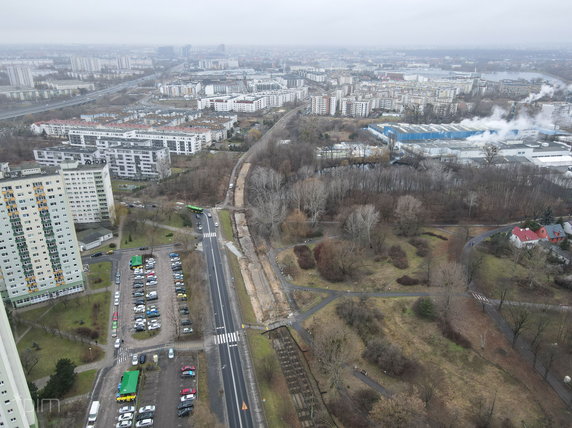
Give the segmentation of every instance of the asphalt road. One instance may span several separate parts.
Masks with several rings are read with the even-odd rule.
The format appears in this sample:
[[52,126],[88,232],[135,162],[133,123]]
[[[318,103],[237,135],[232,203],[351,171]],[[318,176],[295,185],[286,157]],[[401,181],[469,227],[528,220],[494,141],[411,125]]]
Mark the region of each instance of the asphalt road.
[[[38,113],[86,103],[94,101],[98,98],[121,91],[128,88],[133,87],[147,80],[155,79],[160,76],[160,72],[155,74],[144,76],[131,81],[123,82],[117,85],[107,88],[89,93],[84,95],[80,95],[67,100],[39,105],[31,107],[8,111],[4,113],[0,113],[0,120],[10,119],[30,114]],[[181,68],[181,64],[169,70],[171,72]]]
[[224,391],[228,418],[229,427],[254,427],[253,421],[241,358],[239,351],[238,341],[243,339],[240,334],[240,329],[233,316],[221,257],[216,236],[217,229],[212,219],[203,214],[200,219],[203,224],[203,251],[206,257],[209,279],[209,283],[211,290],[215,328],[214,340],[220,354],[220,358]]

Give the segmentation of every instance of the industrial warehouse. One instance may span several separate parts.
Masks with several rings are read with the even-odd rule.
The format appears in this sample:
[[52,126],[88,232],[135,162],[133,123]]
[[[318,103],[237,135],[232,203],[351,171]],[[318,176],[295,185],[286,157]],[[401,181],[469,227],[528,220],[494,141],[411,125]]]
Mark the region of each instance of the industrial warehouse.
[[415,125],[399,123],[369,125],[368,130],[387,144],[392,146],[397,153],[402,155],[411,154],[443,160],[450,160],[454,159],[463,163],[473,163],[480,164],[493,161],[500,164],[505,163],[529,163],[545,167],[558,167],[565,171],[572,166],[572,157],[571,148],[568,142],[571,134],[555,130],[549,130],[533,127],[525,129],[492,129],[481,128],[460,124],[431,124]]

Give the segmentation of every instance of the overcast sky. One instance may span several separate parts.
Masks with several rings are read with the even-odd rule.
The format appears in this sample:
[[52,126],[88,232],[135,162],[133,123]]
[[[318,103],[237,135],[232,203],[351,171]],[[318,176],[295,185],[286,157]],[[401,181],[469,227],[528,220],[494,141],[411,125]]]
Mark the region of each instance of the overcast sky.
[[476,47],[546,45],[562,45],[572,43],[572,0],[280,0],[5,0],[0,2],[0,44],[31,43],[68,43],[208,45],[223,43],[230,45],[305,45],[414,46],[465,46]]

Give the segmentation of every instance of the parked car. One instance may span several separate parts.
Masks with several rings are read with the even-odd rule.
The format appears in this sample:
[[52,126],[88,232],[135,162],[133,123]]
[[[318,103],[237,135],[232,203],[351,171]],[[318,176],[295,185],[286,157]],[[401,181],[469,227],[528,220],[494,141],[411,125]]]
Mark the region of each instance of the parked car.
[[173,348],[169,348],[168,353],[168,357],[169,359],[173,359],[175,354],[174,355],[174,350]]
[[177,416],[180,417],[184,417],[189,416],[192,412],[192,407],[185,407],[185,408],[177,410]]
[[191,408],[194,407],[194,400],[188,400],[186,401],[181,402],[177,405],[177,409],[179,410],[187,408]]
[[102,256],[104,254],[101,252],[97,252],[93,254],[92,253],[91,257],[94,258]]
[[148,412],[139,413],[136,418],[137,422],[138,421],[146,419],[152,419],[154,416],[154,412],[152,411],[146,411]]
[[138,428],[148,427],[153,426],[153,419],[145,419],[143,420],[137,421],[135,427]]
[[143,305],[146,303],[145,299],[137,299],[133,301],[136,306]]
[[[117,422],[115,426],[117,428],[128,428],[132,427],[132,420],[125,420],[123,421]],[[87,426],[91,426],[93,425],[89,425]]]
[[135,411],[135,407],[133,406],[123,406],[118,410],[120,414],[129,413],[134,413]]
[[143,353],[139,355],[139,364],[145,364],[146,360],[146,354]]
[[141,280],[145,278],[144,275],[135,275],[134,278],[136,280]]
[[147,281],[147,285],[150,286],[154,286],[158,284],[158,281],[156,280],[150,280],[152,281]]
[[134,283],[133,286],[134,289],[143,288],[144,286],[144,284],[142,283]]
[[169,256],[172,257],[179,257],[179,254],[177,253],[171,252],[173,253],[169,253]]
[[180,397],[181,402],[191,400],[195,400],[196,396],[193,394],[188,394]]
[[148,330],[153,331],[151,330],[156,330],[161,328],[161,324],[159,323],[151,323],[148,328]]
[[113,338],[117,337],[117,329],[112,329],[112,336]]
[[190,371],[195,371],[196,369],[197,368],[193,365],[185,365],[181,367],[180,371],[182,372],[192,370]]
[[195,377],[195,371],[194,371],[188,370],[190,371],[185,371],[181,373],[181,377],[184,378]]
[[147,405],[143,407],[141,407],[139,408],[138,413],[153,412],[154,412],[156,408],[155,405]]
[[119,297],[120,299],[120,293],[119,291],[115,291],[114,296],[114,298],[118,299]]
[[120,415],[117,419],[121,422],[122,421],[130,421],[133,419],[134,415],[134,413],[130,412],[129,413],[125,413]]
[[112,329],[117,329],[118,327],[118,321],[112,321]]
[[194,388],[185,388],[180,391],[180,395],[196,394],[196,389]]
[[118,312],[114,312],[113,315],[112,319],[113,321],[117,321],[118,319]]
[[192,321],[189,319],[185,319],[181,320],[181,325],[186,326],[188,326],[192,324]]
[[156,312],[148,313],[147,316],[149,318],[155,318],[160,317],[160,314],[157,310]]
[[184,315],[188,315],[189,313],[189,309],[185,307],[181,308],[180,309],[180,313]]
[[144,291],[140,290],[133,292],[133,297],[143,297],[145,295]]
[[193,329],[190,327],[186,327],[182,329],[182,334],[189,334],[193,333]]
[[139,361],[137,353],[136,355],[135,353],[132,357],[132,365],[134,366],[138,365],[138,361]]

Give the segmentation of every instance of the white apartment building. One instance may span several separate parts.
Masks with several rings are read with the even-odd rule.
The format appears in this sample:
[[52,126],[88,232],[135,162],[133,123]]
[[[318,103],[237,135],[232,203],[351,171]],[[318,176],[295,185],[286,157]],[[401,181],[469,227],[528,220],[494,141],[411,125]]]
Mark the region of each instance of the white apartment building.
[[357,117],[368,117],[371,110],[371,106],[369,101],[357,101],[353,99],[349,98],[342,98],[340,105],[340,113],[342,116]]
[[25,66],[12,66],[7,68],[7,72],[9,77],[10,85],[12,86],[28,88],[34,88],[34,81],[32,73],[30,68]]
[[57,166],[67,161],[78,161],[82,164],[91,165],[102,163],[108,164],[110,175],[117,178],[136,180],[163,179],[171,175],[171,162],[169,150],[165,147],[154,147],[151,141],[100,139],[97,146],[87,146],[81,147],[66,145],[34,150],[35,161],[43,165]]
[[4,305],[0,305],[0,338],[1,342],[0,349],[0,398],[0,427],[25,427],[36,428],[39,426],[36,416],[34,406],[29,390],[18,352]]
[[45,131],[47,136],[68,136],[71,145],[80,146],[95,146],[98,140],[110,139],[123,140],[126,144],[131,140],[150,140],[155,147],[167,147],[171,153],[176,154],[191,155],[212,144],[212,138],[211,131],[206,128],[165,127],[151,128],[141,125],[109,125],[103,126],[96,123],[88,123],[81,121],[60,121],[55,120],[46,122],[38,122],[31,125],[31,130],[36,134],[41,134]]
[[336,97],[330,96],[311,96],[311,113],[317,115],[329,115],[334,116],[337,110],[338,100]]
[[87,223],[115,223],[115,209],[110,176],[109,165],[105,163],[80,164],[78,161],[61,163],[61,173],[64,179],[64,183],[72,214],[74,223],[84,224]]
[[12,171],[6,170],[1,174],[0,183],[1,196],[0,203],[0,294],[16,308],[83,291],[84,287],[83,269],[77,240],[63,178],[57,169],[42,167]]
[[100,72],[102,69],[101,59],[94,57],[87,57],[71,56],[71,67],[73,72]]

